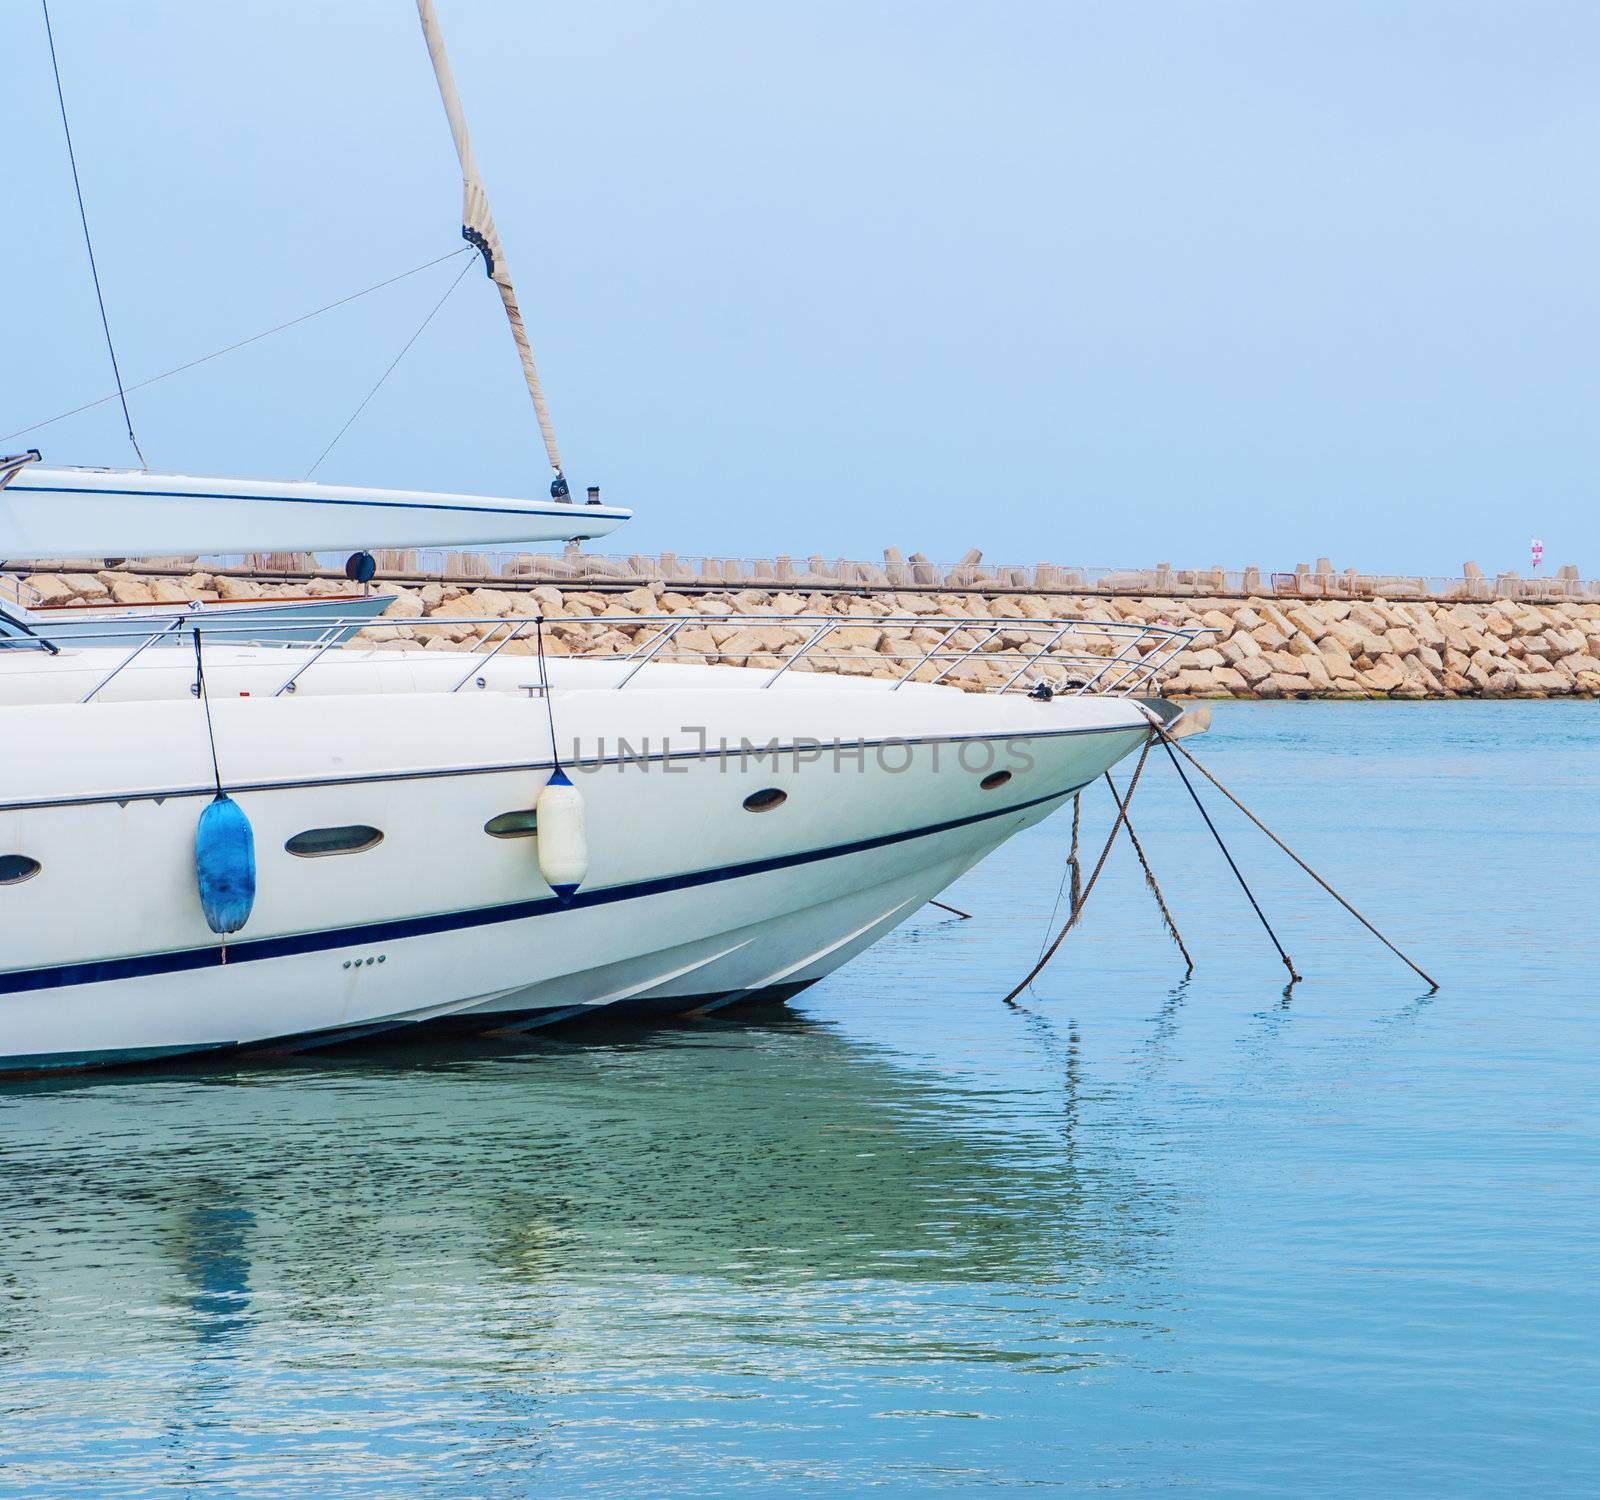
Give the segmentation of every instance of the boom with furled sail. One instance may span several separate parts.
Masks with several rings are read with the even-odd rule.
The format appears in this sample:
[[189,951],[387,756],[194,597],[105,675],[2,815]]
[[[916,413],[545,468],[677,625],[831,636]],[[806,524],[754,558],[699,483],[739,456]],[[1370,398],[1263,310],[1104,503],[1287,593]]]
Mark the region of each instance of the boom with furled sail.
[[552,499],[570,499],[551,419],[512,282],[505,253],[478,168],[433,1],[417,0],[419,16],[463,175],[462,235],[483,257],[487,273],[499,292],[522,366],[527,388],[534,406],[546,453],[555,476],[551,486]]

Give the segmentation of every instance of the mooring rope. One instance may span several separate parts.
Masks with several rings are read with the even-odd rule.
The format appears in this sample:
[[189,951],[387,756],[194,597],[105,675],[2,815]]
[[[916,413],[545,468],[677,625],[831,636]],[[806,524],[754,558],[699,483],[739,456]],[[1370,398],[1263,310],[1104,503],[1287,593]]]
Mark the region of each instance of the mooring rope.
[[[1157,905],[1167,932],[1178,948],[1185,960],[1188,974],[1192,974],[1195,966],[1168,907],[1130,818],[1127,818],[1127,829],[1131,844],[1137,855],[1148,887]],[[1126,817],[1126,804],[1119,794],[1108,771],[1104,778],[1114,800]]]
[[[202,703],[214,775],[215,795],[219,800],[225,797],[220,775],[220,768],[208,693],[203,664],[201,631],[197,626],[193,632],[196,667],[196,691]],[[227,934],[222,932],[219,936],[219,963],[225,966],[227,961]]]
[[[1277,835],[1190,752],[1175,742],[1162,726],[1154,725],[1174,765],[1188,787],[1189,782],[1173,751],[1180,753],[1220,792],[1303,871],[1392,952],[1429,985],[1431,990],[1439,990],[1438,983],[1389,939]],[[1191,796],[1196,795],[1190,785]]]
[[[1012,1004],[1043,970],[1077,922],[1108,858],[1118,833],[1126,821],[1126,803],[1119,803],[1118,813],[1104,846],[1078,901],[1074,905],[1066,921],[1030,971],[1014,988],[1003,997],[1003,1003]],[[1154,739],[1153,735],[1146,738],[1128,790],[1128,800],[1130,801],[1144,768]]]
[[1068,864],[1071,884],[1070,895],[1070,905],[1073,913],[1081,906],[1083,897],[1081,864],[1080,859],[1081,793],[1074,795],[1071,837]]
[[[1067,862],[1072,876],[1072,907],[1064,924],[1043,950],[1031,970],[1002,1000],[1009,1005],[1038,977],[1078,921],[1088,897],[1097,882],[1120,830],[1125,824],[1148,885],[1158,905],[1167,931],[1185,958],[1190,974],[1195,967],[1127,813],[1152,746],[1159,739],[1190,797],[1290,975],[1291,986],[1302,979],[1177,756],[1181,753],[1214,787],[1315,882],[1436,992],[1439,985],[1289,846],[1189,751],[1177,743],[1162,724],[1150,715],[1151,734],[1146,738],[1125,797],[1119,793],[1108,771],[1104,776],[1117,808],[1117,817],[1086,884],[1079,891],[1079,799],[1075,794],[1071,851]],[[1062,893],[1058,891],[1052,925],[1059,910]]]
[[1069,875],[1074,876],[1073,887],[1074,906],[1078,892],[1078,833],[1080,817],[1081,792],[1073,794],[1072,842],[1067,859],[1064,863],[1061,876],[1049,919],[1045,925],[1038,954],[1042,957],[1058,918],[1063,897],[1067,892]]
[[1172,755],[1173,740],[1157,729],[1178,774],[1233,874],[1277,951],[1291,978],[1291,984],[1300,982],[1301,977],[1249,886],[1221,835],[1182,767]]

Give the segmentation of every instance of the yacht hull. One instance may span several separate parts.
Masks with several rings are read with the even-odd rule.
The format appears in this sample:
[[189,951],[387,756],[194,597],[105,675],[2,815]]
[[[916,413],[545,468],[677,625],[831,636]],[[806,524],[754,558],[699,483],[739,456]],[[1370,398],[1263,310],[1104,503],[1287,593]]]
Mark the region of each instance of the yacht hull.
[[[565,902],[540,877],[536,838],[491,838],[485,827],[501,813],[532,807],[554,764],[545,701],[507,692],[222,699],[229,677],[214,668],[213,709],[223,781],[254,824],[260,891],[247,928],[225,942],[205,928],[193,882],[194,824],[213,790],[200,707],[193,700],[31,705],[6,711],[15,760],[0,810],[0,852],[37,860],[35,877],[0,888],[0,1071],[17,1073],[135,1062],[212,1049],[326,1045],[404,1026],[496,1031],[603,1013],[696,1011],[805,987],[899,924],[1004,840],[1042,818],[1146,738],[1141,712],[1129,703],[1071,699],[1046,706],[930,688],[896,697],[884,689],[557,692],[551,707],[577,753],[561,757],[587,805],[591,875]],[[307,829],[357,826],[382,833],[381,841],[339,857],[295,858],[284,846]],[[621,712],[636,735],[622,754],[605,716]],[[783,791],[772,811],[745,811],[752,792]],[[687,718],[696,729],[687,748],[671,740]]]

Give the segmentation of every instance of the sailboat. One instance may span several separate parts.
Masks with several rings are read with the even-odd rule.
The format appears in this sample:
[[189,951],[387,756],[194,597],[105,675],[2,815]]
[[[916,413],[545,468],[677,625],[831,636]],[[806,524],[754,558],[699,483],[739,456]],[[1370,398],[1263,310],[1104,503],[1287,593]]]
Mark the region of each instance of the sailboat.
[[[1005,840],[1051,814],[1180,713],[1152,692],[1193,631],[1055,620],[739,615],[729,611],[704,629],[715,665],[678,617],[585,620],[605,654],[577,655],[547,619],[408,621],[408,629],[449,631],[434,650],[384,651],[321,643],[298,650],[229,644],[180,619],[184,651],[149,650],[166,632],[132,630],[120,642],[0,653],[0,1072],[50,1072],[221,1050],[328,1046],[398,1029],[504,1030],[615,1012],[684,1013],[795,995],[898,926]],[[593,508],[570,503],[503,251],[473,159],[432,0],[417,5],[464,173],[464,234],[480,252],[505,307],[555,476],[553,497],[507,517],[474,497],[401,497],[349,529],[358,503],[394,498],[364,490],[286,500],[264,485],[235,494],[208,480],[157,495],[122,478],[87,481],[87,493],[120,489],[166,547],[228,544],[235,551],[414,542],[433,523],[459,537],[593,534]],[[157,549],[96,497],[96,533],[61,524],[73,554]],[[860,674],[863,650],[902,666],[893,680]],[[475,650],[448,647],[464,628],[483,631]]]
[[553,475],[549,498],[513,498],[284,481],[209,477],[135,470],[45,467],[37,450],[0,458],[0,558],[244,554],[273,551],[371,551],[460,545],[489,546],[589,540],[605,536],[632,517],[631,509],[597,503],[573,504],[503,245],[483,185],[433,4],[419,0],[420,18],[464,178],[461,235],[479,255],[503,305]]
[[274,551],[370,552],[374,550],[464,545],[493,546],[593,539],[609,534],[633,515],[627,508],[544,500],[329,485],[306,481],[264,481],[94,468],[57,468],[30,463],[0,491],[0,558],[45,558],[93,556],[226,555]]

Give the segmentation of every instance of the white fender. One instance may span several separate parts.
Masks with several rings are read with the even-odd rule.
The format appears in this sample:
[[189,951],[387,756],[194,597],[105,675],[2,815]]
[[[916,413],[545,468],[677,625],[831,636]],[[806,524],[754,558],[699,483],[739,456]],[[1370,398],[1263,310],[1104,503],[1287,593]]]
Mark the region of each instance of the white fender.
[[589,857],[583,796],[558,766],[536,800],[537,849],[540,873],[561,902],[569,902],[588,873]]

